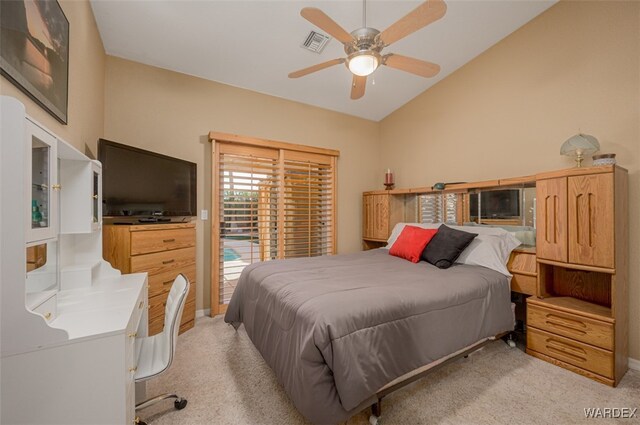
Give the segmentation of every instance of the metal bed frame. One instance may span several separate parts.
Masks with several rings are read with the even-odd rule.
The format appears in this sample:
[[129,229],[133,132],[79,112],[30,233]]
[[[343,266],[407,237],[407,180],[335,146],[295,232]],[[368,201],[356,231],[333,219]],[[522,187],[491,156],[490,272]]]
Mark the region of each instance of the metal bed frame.
[[[416,381],[421,379],[447,365],[463,357],[466,358],[472,353],[482,348],[489,343],[494,342],[506,336],[511,336],[512,332],[506,332],[490,337],[471,346],[463,350],[441,362],[434,365],[420,372],[410,376],[405,379],[398,382],[392,381],[376,393],[377,401],[371,405],[371,414],[369,419],[370,425],[378,425],[381,419],[382,411],[382,399],[386,396]],[[507,343],[512,348],[516,346],[512,342],[511,338]]]

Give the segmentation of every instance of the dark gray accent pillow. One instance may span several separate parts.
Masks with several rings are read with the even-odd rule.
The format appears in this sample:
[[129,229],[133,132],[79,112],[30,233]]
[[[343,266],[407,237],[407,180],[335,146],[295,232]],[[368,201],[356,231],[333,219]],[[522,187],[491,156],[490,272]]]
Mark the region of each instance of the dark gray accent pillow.
[[438,231],[425,248],[422,253],[421,258],[439,268],[444,269],[449,268],[478,234],[453,229],[443,224],[439,227]]

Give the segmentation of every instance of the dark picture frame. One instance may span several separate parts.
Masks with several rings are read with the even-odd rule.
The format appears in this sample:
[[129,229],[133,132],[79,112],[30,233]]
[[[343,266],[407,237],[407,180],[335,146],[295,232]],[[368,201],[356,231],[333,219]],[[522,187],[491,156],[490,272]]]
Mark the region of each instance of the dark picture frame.
[[68,101],[69,47],[69,22],[57,0],[18,0],[0,2],[0,73],[59,121],[67,125]]

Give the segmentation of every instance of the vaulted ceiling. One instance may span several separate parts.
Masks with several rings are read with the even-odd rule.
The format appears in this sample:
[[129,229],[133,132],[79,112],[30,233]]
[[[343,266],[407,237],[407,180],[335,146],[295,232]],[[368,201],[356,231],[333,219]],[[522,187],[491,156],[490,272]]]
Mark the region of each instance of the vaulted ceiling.
[[[439,64],[442,70],[436,77],[427,79],[386,67],[381,67],[368,79],[365,96],[358,100],[350,100],[351,73],[342,64],[298,79],[288,79],[288,73],[321,62],[345,56],[342,44],[333,38],[319,55],[301,47],[311,30],[322,32],[300,16],[300,9],[309,6],[320,8],[349,32],[362,26],[363,2],[346,0],[336,1],[209,1],[175,0],[136,1],[92,0],[92,6],[106,51],[111,55],[251,90],[377,121],[383,118],[459,68],[554,4],[555,0],[544,1],[510,0],[489,1],[483,0],[449,0],[447,12],[443,18],[390,46],[386,51],[414,57]],[[367,26],[382,30],[418,6],[422,1],[367,1]]]

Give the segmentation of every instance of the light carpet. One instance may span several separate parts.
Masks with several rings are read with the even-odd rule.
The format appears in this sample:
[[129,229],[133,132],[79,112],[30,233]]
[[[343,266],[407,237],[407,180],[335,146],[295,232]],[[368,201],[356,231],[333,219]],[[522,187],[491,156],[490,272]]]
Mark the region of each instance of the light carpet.
[[[585,418],[584,408],[640,408],[640,373],[630,370],[617,388],[611,388],[529,356],[517,349],[511,349],[501,341],[497,341],[464,359],[453,362],[423,379],[383,399],[382,424],[559,424],[594,423],[594,419]],[[306,424],[278,383],[274,374],[254,347],[241,326],[237,333],[219,317],[197,319],[195,327],[179,337],[176,358],[170,370],[160,377],[148,382],[147,391],[150,396],[165,392],[175,392],[188,399],[188,406],[182,411],[174,411],[172,403],[167,401],[139,412],[142,419],[153,425],[174,424],[239,424]],[[348,425],[368,425],[368,410],[350,419]],[[640,409],[635,419],[623,419],[620,423],[640,423]]]

